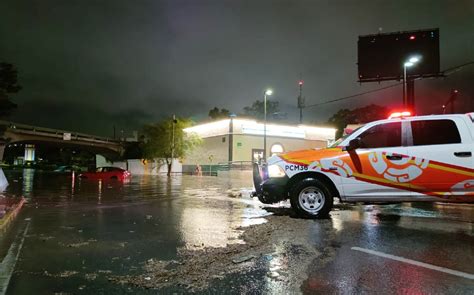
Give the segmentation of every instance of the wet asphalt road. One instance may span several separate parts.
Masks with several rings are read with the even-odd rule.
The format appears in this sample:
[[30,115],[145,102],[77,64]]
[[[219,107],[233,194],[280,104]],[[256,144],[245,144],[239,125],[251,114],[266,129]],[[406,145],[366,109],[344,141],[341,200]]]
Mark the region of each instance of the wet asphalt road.
[[[385,294],[474,294],[474,205],[414,204],[336,206],[328,220],[303,220],[295,218],[287,203],[267,207],[249,197],[251,178],[246,175],[230,178],[178,176],[169,179],[165,177],[133,177],[129,183],[82,181],[69,176],[25,170],[18,172],[5,171],[10,184],[5,196],[24,195],[28,200],[28,204],[8,230],[0,238],[1,258],[18,256],[7,292],[9,294],[137,294],[178,293],[252,294],[261,293],[286,294],[292,293]],[[212,273],[213,264],[206,264],[207,257],[196,262],[204,265],[202,272],[209,272],[211,278],[207,284],[198,288],[189,288],[193,283],[191,278],[188,286],[173,284],[164,285],[157,289],[148,289],[132,284],[120,284],[110,278],[117,276],[142,276],[147,261],[179,261],[182,250],[202,258],[206,252],[210,260],[222,257],[203,250],[243,244],[242,232],[247,232],[254,241],[251,260],[236,264],[239,268],[233,268],[231,261],[227,272]],[[269,245],[259,245],[259,235],[270,237],[261,241]],[[23,239],[22,247],[12,247]]]

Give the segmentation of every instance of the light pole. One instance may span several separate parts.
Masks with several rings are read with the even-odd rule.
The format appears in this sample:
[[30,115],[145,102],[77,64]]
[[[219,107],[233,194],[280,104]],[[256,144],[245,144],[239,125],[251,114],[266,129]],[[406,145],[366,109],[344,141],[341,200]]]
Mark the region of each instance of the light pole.
[[267,155],[266,148],[267,144],[266,143],[266,131],[267,113],[267,96],[271,96],[273,92],[271,89],[267,89],[264,93],[264,150],[263,148],[264,152],[263,159],[265,163],[266,161],[266,153]]
[[168,176],[172,175],[171,174],[172,166],[174,158],[175,148],[175,126],[177,122],[176,117],[173,113],[172,122],[172,133],[171,150],[171,162],[169,165]]
[[403,65],[404,70],[403,83],[403,102],[404,108],[407,108],[408,104],[407,95],[407,68],[409,68],[413,66],[419,62],[421,58],[417,56],[416,56],[409,58]]

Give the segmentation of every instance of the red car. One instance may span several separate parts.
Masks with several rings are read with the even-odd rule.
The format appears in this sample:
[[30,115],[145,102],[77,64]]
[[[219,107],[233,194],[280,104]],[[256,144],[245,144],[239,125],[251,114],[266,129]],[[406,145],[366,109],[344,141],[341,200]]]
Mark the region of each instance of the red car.
[[120,180],[122,181],[129,178],[132,174],[128,171],[117,167],[98,167],[95,172],[85,172],[79,175],[80,178],[85,179],[97,179],[106,180],[110,179],[115,180]]

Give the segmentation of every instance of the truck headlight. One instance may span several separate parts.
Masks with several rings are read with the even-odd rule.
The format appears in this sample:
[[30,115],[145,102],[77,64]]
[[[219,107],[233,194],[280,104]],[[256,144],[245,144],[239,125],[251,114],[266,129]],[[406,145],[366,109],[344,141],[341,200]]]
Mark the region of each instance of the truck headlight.
[[268,167],[268,174],[270,178],[277,177],[283,177],[286,175],[284,170],[278,165],[271,165],[269,166]]

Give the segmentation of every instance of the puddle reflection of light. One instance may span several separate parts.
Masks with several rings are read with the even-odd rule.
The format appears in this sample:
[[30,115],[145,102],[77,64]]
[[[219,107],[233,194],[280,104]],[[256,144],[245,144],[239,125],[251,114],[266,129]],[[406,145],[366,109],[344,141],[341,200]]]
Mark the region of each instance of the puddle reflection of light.
[[335,217],[331,219],[332,221],[332,225],[333,229],[337,232],[341,231],[343,228],[343,224],[342,220],[339,217]]
[[372,213],[366,213],[363,221],[364,221],[365,224],[370,224],[368,225],[376,226],[380,224],[380,220],[378,218],[376,214]]
[[279,276],[280,275],[278,271],[281,269],[281,258],[277,256],[276,256],[271,260],[270,261],[269,266],[270,276],[274,278]]
[[242,222],[242,227],[248,227],[253,225],[257,225],[266,223],[268,221],[264,218],[244,218]]
[[71,196],[72,200],[74,198],[75,188],[75,173],[76,172],[72,171],[71,184]]
[[291,281],[293,280],[287,276],[291,276],[291,270],[289,273],[289,262],[287,254],[288,249],[282,245],[276,245],[274,253],[266,255],[269,259],[268,268],[268,272],[266,278],[266,289],[272,291],[269,293],[288,294],[284,290],[287,284],[283,281]]
[[180,225],[183,239],[188,249],[193,249],[205,247],[224,247],[228,244],[235,243],[242,243],[244,241],[237,239],[241,232],[234,229],[241,225],[241,222],[239,218],[232,218],[232,211],[219,209],[214,211],[207,208],[185,208],[182,216]]
[[356,211],[357,216],[357,220],[362,222],[363,227],[365,233],[367,237],[367,242],[370,246],[375,245],[379,242],[380,230],[380,221],[377,216],[380,212],[379,207],[375,205],[368,205]]
[[102,190],[102,181],[100,178],[98,181],[98,202],[99,206],[101,204]]
[[23,194],[26,199],[31,198],[33,190],[33,185],[35,169],[26,168],[24,169],[23,170]]

